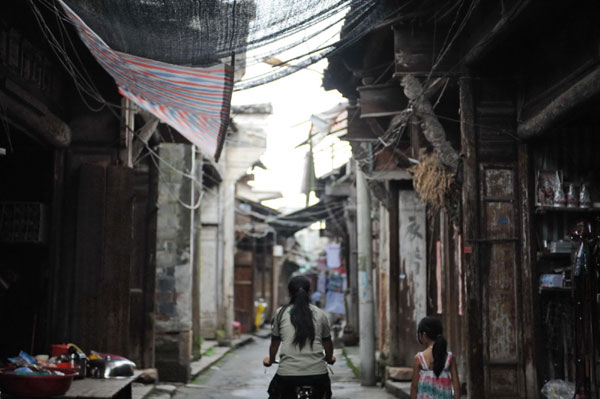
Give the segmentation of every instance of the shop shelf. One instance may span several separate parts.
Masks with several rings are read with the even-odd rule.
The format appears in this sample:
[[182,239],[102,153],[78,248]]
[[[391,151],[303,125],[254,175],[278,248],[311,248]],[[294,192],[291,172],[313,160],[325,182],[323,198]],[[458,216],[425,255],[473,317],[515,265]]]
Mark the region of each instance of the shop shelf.
[[571,255],[571,252],[556,252],[552,253],[548,252],[537,252],[536,254],[537,260],[569,260]]
[[596,207],[583,208],[575,207],[567,207],[565,206],[559,207],[543,205],[535,205],[535,213],[542,214],[548,212],[561,212],[584,213],[600,213],[600,208]]
[[571,288],[569,287],[541,287],[539,288],[540,292],[555,293],[571,293]]

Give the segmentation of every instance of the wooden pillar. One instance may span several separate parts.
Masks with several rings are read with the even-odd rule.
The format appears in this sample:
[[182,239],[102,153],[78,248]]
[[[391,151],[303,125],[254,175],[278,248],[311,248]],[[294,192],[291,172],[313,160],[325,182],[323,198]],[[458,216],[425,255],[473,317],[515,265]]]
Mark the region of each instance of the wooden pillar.
[[134,186],[134,173],[132,169],[118,166],[109,166],[106,171],[106,206],[104,216],[105,236],[104,234],[103,263],[101,286],[103,300],[100,309],[106,317],[103,324],[97,324],[97,328],[106,327],[101,335],[103,346],[108,352],[128,354],[129,323],[130,319],[130,292],[132,229]]
[[399,210],[398,183],[394,181],[390,181],[389,188],[390,201],[389,206],[389,259],[388,296],[390,303],[389,325],[390,333],[389,339],[390,355],[390,365],[395,366],[401,366],[400,358],[399,337],[398,314],[400,305],[399,300],[400,265],[399,262]]
[[77,184],[77,204],[74,247],[74,266],[67,285],[72,286],[73,296],[71,300],[70,327],[63,339],[71,339],[83,348],[95,348],[106,351],[101,339],[102,330],[97,329],[97,314],[106,314],[108,310],[102,309],[102,293],[103,245],[106,230],[104,224],[106,220],[104,216],[106,205],[106,172],[104,166],[89,164],[84,164],[80,166]]
[[534,255],[531,243],[531,206],[532,201],[528,195],[533,192],[533,185],[529,178],[529,160],[528,145],[524,143],[518,144],[518,152],[519,190],[521,194],[520,208],[521,222],[521,241],[522,245],[521,262],[522,267],[521,282],[522,301],[523,345],[524,368],[525,374],[525,389],[527,396],[532,398],[536,397],[539,391],[538,387],[535,349],[536,345],[534,328],[535,324],[535,318],[533,312],[534,297],[532,260]]
[[53,176],[53,190],[52,197],[50,231],[49,238],[50,244],[49,248],[50,254],[49,258],[51,267],[50,276],[51,285],[49,288],[49,299],[46,310],[46,321],[41,321],[45,329],[42,335],[42,340],[44,347],[48,347],[58,339],[56,330],[53,321],[60,313],[60,306],[58,301],[61,284],[61,247],[63,212],[63,202],[65,182],[64,183],[65,167],[65,151],[61,149],[54,149]]
[[358,250],[357,243],[356,216],[355,205],[350,199],[346,204],[344,210],[345,214],[346,226],[348,233],[348,262],[349,260],[348,280],[350,291],[350,306],[347,323],[352,335],[349,339],[351,342],[356,340],[358,336],[359,326],[358,301],[358,271],[357,254]]
[[459,79],[461,120],[461,146],[463,157],[463,179],[462,192],[463,238],[464,242],[463,253],[463,261],[466,292],[466,331],[468,344],[466,349],[467,361],[467,386],[468,396],[472,398],[484,398],[484,393],[482,324],[481,291],[480,283],[478,246],[473,245],[473,240],[478,238],[480,233],[479,220],[477,213],[479,208],[478,199],[479,190],[477,176],[478,171],[477,162],[474,97],[472,79],[466,77]]

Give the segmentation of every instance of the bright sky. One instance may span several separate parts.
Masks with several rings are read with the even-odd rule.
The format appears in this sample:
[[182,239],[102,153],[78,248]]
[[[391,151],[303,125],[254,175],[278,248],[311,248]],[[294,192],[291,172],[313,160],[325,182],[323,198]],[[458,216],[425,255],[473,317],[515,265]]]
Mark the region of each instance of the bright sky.
[[[255,175],[254,187],[258,191],[280,191],[285,198],[265,202],[264,204],[285,212],[305,207],[305,196],[300,192],[305,162],[305,156],[308,149],[307,144],[296,149],[296,146],[306,140],[311,127],[310,120],[311,115],[326,111],[345,100],[338,91],[325,91],[322,86],[322,73],[328,64],[325,59],[307,68],[282,79],[251,89],[234,92],[232,101],[233,105],[239,105],[270,102],[273,107],[273,115],[269,120],[267,135],[267,148],[261,160],[268,170],[254,169]],[[315,172],[318,177],[345,163],[350,158],[351,152],[348,144],[334,137],[328,137],[313,148],[315,160]],[[272,71],[273,67],[264,62],[247,69],[247,75],[255,76],[259,74]],[[295,51],[308,51],[313,47],[308,43]],[[282,54],[279,59],[286,60],[287,54]],[[317,201],[313,198],[311,204]]]

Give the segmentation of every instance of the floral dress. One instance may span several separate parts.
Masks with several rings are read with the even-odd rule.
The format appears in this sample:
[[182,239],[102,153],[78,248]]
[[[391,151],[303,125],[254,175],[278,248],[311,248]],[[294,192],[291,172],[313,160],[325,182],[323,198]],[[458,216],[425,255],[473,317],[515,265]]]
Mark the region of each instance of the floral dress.
[[419,352],[418,355],[421,369],[419,372],[419,377],[417,393],[417,399],[453,399],[451,375],[449,369],[452,356],[452,352],[448,352],[446,362],[442,371],[438,377],[436,377],[434,371],[429,369],[426,361],[423,355],[423,352]]

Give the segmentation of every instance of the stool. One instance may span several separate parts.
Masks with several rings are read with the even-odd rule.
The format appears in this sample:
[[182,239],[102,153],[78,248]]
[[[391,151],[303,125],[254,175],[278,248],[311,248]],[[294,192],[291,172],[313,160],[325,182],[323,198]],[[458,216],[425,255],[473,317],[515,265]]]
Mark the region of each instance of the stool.
[[233,332],[234,338],[240,339],[243,329],[241,323],[238,321],[234,321],[233,324]]

